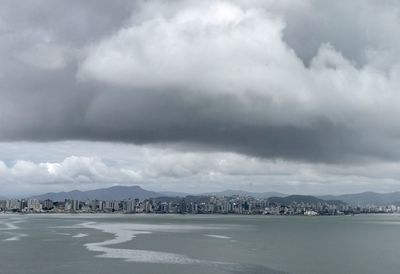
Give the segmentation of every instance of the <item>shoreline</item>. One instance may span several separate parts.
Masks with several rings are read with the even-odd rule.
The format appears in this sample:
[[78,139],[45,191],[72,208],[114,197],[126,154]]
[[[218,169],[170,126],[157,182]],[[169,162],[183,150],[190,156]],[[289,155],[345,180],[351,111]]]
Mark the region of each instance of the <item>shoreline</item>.
[[110,216],[176,216],[174,217],[193,216],[204,217],[211,216],[228,216],[257,217],[255,216],[264,217],[305,217],[309,218],[316,217],[344,217],[367,216],[380,216],[378,215],[387,216],[396,216],[396,215],[400,216],[400,213],[396,212],[381,213],[367,213],[345,214],[340,214],[330,215],[326,214],[316,215],[310,216],[312,215],[294,214],[290,215],[290,214],[285,215],[275,214],[228,214],[215,213],[205,214],[192,214],[188,213],[184,214],[174,213],[135,213],[113,212],[50,212],[0,212],[0,216],[8,215],[19,216],[45,215],[70,216],[99,216],[103,215]]

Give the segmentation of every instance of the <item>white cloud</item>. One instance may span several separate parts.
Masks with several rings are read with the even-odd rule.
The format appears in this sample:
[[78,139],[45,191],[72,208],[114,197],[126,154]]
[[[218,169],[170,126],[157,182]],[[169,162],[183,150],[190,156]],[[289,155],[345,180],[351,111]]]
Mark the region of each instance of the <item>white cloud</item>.
[[[281,31],[284,26],[280,19],[260,9],[251,9],[245,10],[236,5],[225,2],[214,2],[212,3],[201,3],[176,11],[172,17],[161,14],[141,22],[134,22],[113,35],[92,46],[80,69],[80,77],[86,79],[95,79],[109,83],[126,85],[136,87],[162,87],[170,85],[183,86],[194,91],[203,91],[210,87],[212,92],[244,92],[256,83],[249,81],[243,82],[243,77],[253,76],[257,82],[261,80],[260,76],[268,71],[267,65],[284,69],[289,66],[297,66],[301,63],[291,56],[291,53],[281,39]],[[263,76],[269,78],[268,74]]]
[[7,167],[4,162],[0,162],[0,174],[3,180],[10,182],[27,182],[38,185],[55,184],[66,185],[71,184],[72,187],[87,183],[100,185],[103,183],[119,183],[136,178],[122,171],[120,168],[108,166],[98,158],[93,157],[75,156],[70,156],[59,162],[48,162],[36,163],[24,160],[19,160]]
[[[95,145],[91,144],[82,145],[87,151],[75,150],[80,146],[78,142],[73,150],[85,153],[103,148],[102,156],[67,156],[59,161],[45,162],[36,162],[24,160],[20,160],[10,164],[0,161],[0,173],[2,188],[2,194],[13,193],[19,195],[54,191],[78,189],[91,189],[109,186],[115,184],[140,185],[145,188],[157,191],[167,190],[184,191],[196,193],[228,189],[245,189],[253,191],[279,191],[288,193],[319,194],[353,192],[368,190],[383,191],[391,191],[400,185],[399,163],[386,163],[354,166],[297,163],[281,160],[277,161],[265,160],[233,153],[180,152],[172,149],[155,147],[102,144]],[[71,147],[71,143],[67,141],[63,154],[67,154]],[[118,151],[120,162],[109,158]],[[56,151],[63,147],[62,143],[57,145]]]

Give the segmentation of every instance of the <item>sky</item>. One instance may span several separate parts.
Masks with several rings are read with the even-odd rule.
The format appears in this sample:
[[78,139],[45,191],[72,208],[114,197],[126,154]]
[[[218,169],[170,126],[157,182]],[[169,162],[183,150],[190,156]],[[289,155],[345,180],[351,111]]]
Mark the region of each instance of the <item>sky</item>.
[[400,190],[400,11],[399,1],[356,0],[352,1],[277,0],[187,1],[75,0],[34,0],[28,1],[0,0],[0,196],[17,196],[53,191],[84,190],[117,185],[138,185],[151,190],[197,193],[233,189],[253,191],[278,191],[290,194],[335,194],[367,191],[388,192]]

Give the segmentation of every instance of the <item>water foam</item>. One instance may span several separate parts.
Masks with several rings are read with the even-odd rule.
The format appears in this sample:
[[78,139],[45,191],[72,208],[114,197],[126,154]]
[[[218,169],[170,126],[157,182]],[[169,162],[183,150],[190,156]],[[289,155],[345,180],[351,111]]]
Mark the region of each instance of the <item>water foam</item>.
[[131,262],[154,263],[183,264],[201,263],[201,260],[193,259],[181,254],[165,252],[134,249],[128,249],[112,248],[108,246],[130,241],[138,235],[145,234],[151,234],[153,231],[138,230],[138,228],[150,228],[154,231],[162,231],[180,230],[184,229],[169,225],[154,225],[132,224],[118,224],[96,223],[91,222],[80,224],[85,228],[89,228],[99,230],[106,233],[110,233],[115,235],[115,238],[101,242],[84,244],[86,248],[91,251],[104,253],[96,256],[103,258],[119,258]]
[[207,234],[203,234],[204,236],[213,238],[222,239],[232,239],[232,237],[227,236],[223,235]]
[[[163,264],[200,264],[206,267],[214,267],[231,272],[250,273],[269,273],[280,274],[285,272],[278,271],[262,266],[245,265],[234,263],[196,259],[182,254],[149,250],[131,249],[112,247],[115,245],[125,243],[143,235],[148,235],[157,232],[170,232],[174,233],[194,231],[217,230],[222,230],[231,229],[235,226],[229,225],[219,225],[221,226],[206,225],[156,224],[158,225],[148,224],[122,223],[92,222],[86,222],[77,225],[52,227],[54,228],[65,229],[93,229],[114,235],[114,238],[99,242],[94,242],[83,244],[89,251],[101,253],[95,256],[101,258],[121,259],[128,262]],[[202,234],[208,237],[214,238],[225,239],[232,241],[231,237],[217,234]]]
[[0,232],[1,232],[13,235],[12,236],[3,240],[4,241],[17,241],[24,237],[29,236],[26,234],[20,233],[16,233],[13,231],[20,229],[20,227],[16,225],[23,222],[20,218],[16,217],[10,217],[12,218],[0,219]]
[[17,234],[9,238],[2,240],[5,241],[18,241],[23,237],[29,236],[27,234],[19,233],[21,234]]
[[77,234],[71,237],[76,238],[81,238],[89,236],[88,234],[84,233],[81,233]]

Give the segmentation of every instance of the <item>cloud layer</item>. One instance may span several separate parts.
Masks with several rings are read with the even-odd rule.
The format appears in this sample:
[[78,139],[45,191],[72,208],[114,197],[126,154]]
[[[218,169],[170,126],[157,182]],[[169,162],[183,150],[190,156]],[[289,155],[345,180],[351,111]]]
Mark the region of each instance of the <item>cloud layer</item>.
[[[398,42],[395,38],[399,23],[396,14],[396,3],[352,2],[339,25],[335,19],[343,9],[335,4],[306,1],[226,2],[218,1],[204,2],[190,1],[171,3],[154,1],[131,4],[120,1],[109,12],[110,6],[94,2],[69,4],[62,1],[22,9],[12,2],[2,3],[0,50],[5,54],[1,54],[0,77],[1,90],[0,135],[1,140],[30,140],[39,141],[80,139],[130,142],[135,143],[180,143],[193,146],[236,152],[268,158],[321,162],[361,161],[367,159],[398,159],[398,128],[396,118],[398,114],[399,60],[396,48]],[[60,15],[64,8],[71,12]]]
[[[398,125],[400,76],[400,32],[399,5],[397,1],[346,1],[325,2],[309,0],[287,1],[144,1],[87,1],[83,3],[59,0],[20,4],[14,1],[1,1],[0,7],[0,142],[26,141],[41,142],[71,140],[101,141],[142,145],[153,144],[168,146],[178,153],[224,153],[266,161],[275,160],[290,164],[323,165],[393,165],[400,160],[400,129]],[[63,181],[84,181],[85,175],[72,172],[70,154],[53,162],[54,174],[50,174],[46,161],[35,161],[31,155],[21,162],[5,160],[1,171],[12,175],[14,170],[42,170],[34,176],[46,183],[51,177]],[[132,179],[118,168],[114,170],[98,160],[90,164],[99,169],[87,174],[89,180],[112,182],[114,177]],[[168,172],[184,172],[169,162]],[[86,167],[83,158],[77,158],[78,166]],[[90,161],[92,152],[86,150],[85,160]],[[70,173],[64,173],[66,164]]]

